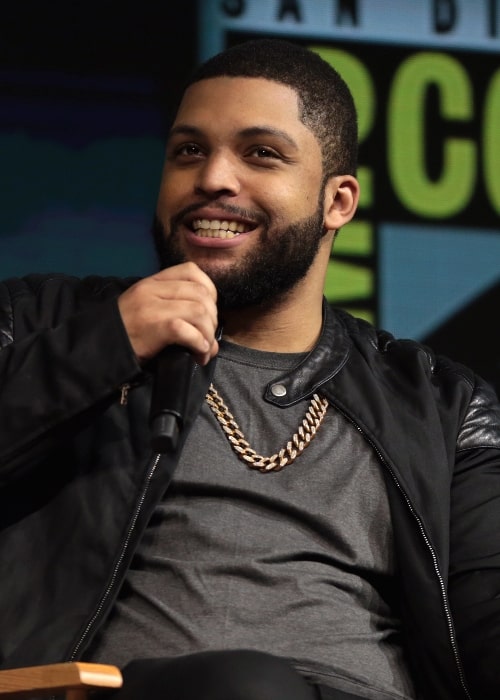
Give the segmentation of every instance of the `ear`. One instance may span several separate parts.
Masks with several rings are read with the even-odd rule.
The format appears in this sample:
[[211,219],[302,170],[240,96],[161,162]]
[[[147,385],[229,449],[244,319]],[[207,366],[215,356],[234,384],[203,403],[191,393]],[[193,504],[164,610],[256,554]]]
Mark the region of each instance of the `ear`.
[[352,219],[356,211],[359,199],[360,190],[358,181],[353,175],[340,175],[338,176],[332,176],[327,182],[325,188],[324,211],[324,223],[325,229],[336,231]]

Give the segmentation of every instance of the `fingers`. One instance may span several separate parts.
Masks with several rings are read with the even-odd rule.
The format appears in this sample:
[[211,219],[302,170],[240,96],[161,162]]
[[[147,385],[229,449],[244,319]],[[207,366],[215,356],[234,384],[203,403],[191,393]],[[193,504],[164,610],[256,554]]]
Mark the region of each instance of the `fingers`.
[[122,319],[133,349],[140,362],[143,363],[151,359],[163,348],[172,344],[178,344],[190,350],[199,364],[205,365],[218,351],[218,344],[215,338],[217,326],[216,288],[210,278],[193,263],[189,262],[163,270],[134,284],[119,297],[118,304]]

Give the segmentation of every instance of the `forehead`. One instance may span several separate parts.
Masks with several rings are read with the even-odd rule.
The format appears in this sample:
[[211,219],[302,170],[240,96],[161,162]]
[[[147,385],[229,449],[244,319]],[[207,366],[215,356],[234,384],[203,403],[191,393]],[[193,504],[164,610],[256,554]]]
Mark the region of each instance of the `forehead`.
[[274,127],[290,132],[293,136],[316,140],[311,130],[303,124],[300,118],[299,98],[295,90],[283,84],[262,78],[232,77],[223,76],[201,80],[189,86],[184,94],[173,125],[186,124],[208,131],[229,130],[237,131],[256,126]]

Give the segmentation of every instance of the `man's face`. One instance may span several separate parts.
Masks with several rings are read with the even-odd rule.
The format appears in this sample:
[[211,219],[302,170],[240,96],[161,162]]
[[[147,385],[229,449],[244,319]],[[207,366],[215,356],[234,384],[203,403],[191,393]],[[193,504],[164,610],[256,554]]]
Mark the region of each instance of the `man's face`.
[[323,173],[320,146],[312,132],[300,122],[297,95],[291,88],[265,79],[220,77],[201,81],[190,86],[184,96],[171,131],[154,227],[154,233],[162,267],[188,260],[195,262],[215,281],[223,308],[237,308],[271,302],[281,296],[307,275],[323,235],[324,191],[322,184]]

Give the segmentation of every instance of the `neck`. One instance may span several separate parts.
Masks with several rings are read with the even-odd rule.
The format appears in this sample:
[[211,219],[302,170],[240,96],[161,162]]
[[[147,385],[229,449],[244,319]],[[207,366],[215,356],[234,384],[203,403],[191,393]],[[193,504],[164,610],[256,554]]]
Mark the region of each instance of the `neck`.
[[232,312],[227,312],[224,316],[224,326],[223,337],[231,342],[257,350],[287,353],[306,352],[312,349],[316,343],[321,332],[322,322],[322,296],[310,303],[302,296],[293,294],[294,298],[288,298],[265,308],[253,308]]

